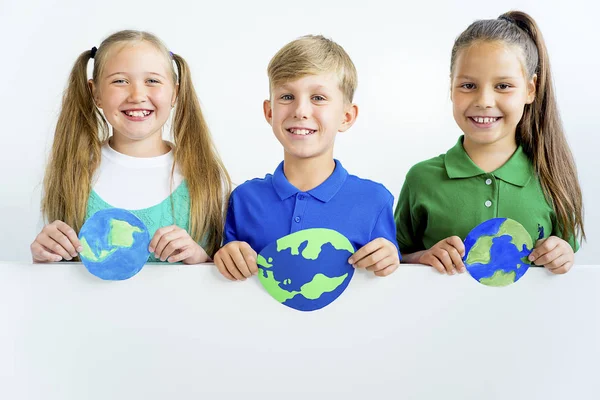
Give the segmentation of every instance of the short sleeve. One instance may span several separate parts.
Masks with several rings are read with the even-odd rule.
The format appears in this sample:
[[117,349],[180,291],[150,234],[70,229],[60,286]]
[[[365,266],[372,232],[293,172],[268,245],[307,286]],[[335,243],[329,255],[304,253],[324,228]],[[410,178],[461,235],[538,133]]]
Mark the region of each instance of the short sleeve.
[[413,223],[413,216],[411,212],[411,198],[412,196],[407,176],[400,193],[397,205],[394,214],[396,237],[397,242],[402,252],[407,253],[411,253],[418,250],[422,250],[416,248],[415,234],[416,228]]
[[224,232],[224,236],[223,245],[233,241],[238,241],[237,235],[237,231],[235,215],[234,202],[234,193],[232,193],[229,199],[228,206],[226,214],[226,218]]
[[[398,249],[398,244],[396,240],[395,226],[393,214],[393,196],[389,193],[389,201],[387,201],[384,207],[381,211],[376,221],[375,225],[371,234],[371,240],[378,238],[384,238],[395,244]],[[399,250],[398,254],[400,260],[402,259],[401,255]]]

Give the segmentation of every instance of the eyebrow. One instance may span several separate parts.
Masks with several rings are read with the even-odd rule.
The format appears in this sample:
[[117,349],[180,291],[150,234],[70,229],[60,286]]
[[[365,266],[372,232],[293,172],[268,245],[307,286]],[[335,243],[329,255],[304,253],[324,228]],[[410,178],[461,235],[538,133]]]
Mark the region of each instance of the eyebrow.
[[[125,72],[116,72],[112,74],[111,74],[106,77],[107,79],[115,75],[129,75]],[[164,76],[158,73],[154,72],[146,72],[143,74],[156,75],[164,79],[166,79]]]
[[[276,90],[278,89],[283,90],[292,90],[293,88],[286,83],[281,85],[277,88],[274,89]],[[323,85],[318,85],[314,86],[310,86],[309,89],[312,90],[320,90],[327,89],[327,87]]]
[[[502,76],[498,77],[494,77],[493,79],[498,80],[506,80],[519,79],[519,77],[511,76]],[[466,75],[461,75],[456,78],[457,79],[476,80],[476,78]]]

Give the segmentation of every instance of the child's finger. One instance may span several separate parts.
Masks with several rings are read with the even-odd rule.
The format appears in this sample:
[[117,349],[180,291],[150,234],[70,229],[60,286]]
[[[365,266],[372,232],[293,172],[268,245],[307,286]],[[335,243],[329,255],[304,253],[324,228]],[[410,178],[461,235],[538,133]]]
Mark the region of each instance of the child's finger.
[[233,260],[238,271],[243,275],[244,279],[248,278],[252,276],[252,274],[244,256],[241,251],[241,249],[237,249],[237,251],[234,251],[231,255],[232,260]]
[[553,269],[549,269],[552,273],[557,274],[562,274],[566,273],[572,268],[573,264],[573,262],[571,261],[567,261],[567,262],[560,266],[560,267]]
[[553,239],[555,238],[551,236],[551,237],[539,240],[535,243],[534,248],[530,254],[529,254],[528,258],[531,262],[535,262],[537,258],[538,258],[545,254],[551,250],[559,244]]
[[441,261],[444,267],[449,275],[454,275],[457,273],[454,267],[453,261],[448,252],[449,251],[444,248],[439,248],[435,250],[434,249],[434,253],[437,258]]
[[[232,256],[233,255],[228,252],[227,252],[221,256],[225,267],[230,274],[237,280],[244,280],[246,279],[243,275],[239,270]],[[236,248],[234,254],[239,252]]]
[[357,251],[349,258],[348,262],[353,265],[358,263],[359,261],[373,253],[381,247],[378,239],[375,239],[364,246]]
[[356,260],[354,264],[353,264],[355,268],[367,268],[371,267],[375,265],[384,259],[388,256],[383,248],[379,248],[374,252],[370,254],[359,260]]
[[557,258],[553,260],[549,263],[548,264],[544,264],[544,267],[552,271],[553,271],[563,266],[566,262],[570,261],[568,256],[564,254],[560,254]]
[[189,248],[187,248],[175,254],[173,254],[166,259],[167,262],[172,263],[183,261],[193,255],[193,249]]
[[219,252],[218,251],[215,255],[214,262],[217,267],[218,271],[227,279],[233,281],[237,280],[230,274],[225,266],[221,256],[223,255]]
[[444,266],[431,252],[427,252],[427,253],[423,255],[422,259],[419,261],[424,264],[429,265],[433,267],[439,272],[442,274],[446,274],[446,270]]
[[178,238],[173,240],[173,239],[168,242],[167,246],[165,246],[161,253],[160,258],[161,262],[166,260],[178,250],[183,249],[185,246],[187,242],[186,238]]
[[366,267],[366,270],[376,272],[384,269],[395,264],[395,257],[393,256],[388,256],[383,259],[368,267]]
[[244,259],[249,270],[252,275],[256,275],[258,272],[258,267],[256,261],[257,256],[255,251],[248,245],[243,245],[243,243],[240,247],[240,251]]
[[163,235],[175,229],[174,225],[171,226],[163,227],[157,230],[153,236],[148,248],[149,252],[155,252],[157,246]]
[[399,265],[400,264],[394,264],[396,265],[391,265],[381,270],[375,272],[374,274],[377,276],[384,277],[389,275],[398,269]]
[[551,250],[535,259],[534,263],[539,266],[546,265],[551,263],[563,254],[559,246],[555,247]]
[[180,236],[177,232],[173,231],[162,233],[154,249],[155,257],[161,259],[165,253],[165,249],[172,241]]
[[68,225],[62,221],[56,221],[56,226],[68,239],[70,246],[64,248],[75,258],[83,249],[75,231]]
[[[52,237],[48,235],[40,234],[36,240],[49,251],[60,256],[63,259],[67,260],[71,260],[72,256],[67,252],[60,243]],[[68,240],[64,235],[56,230],[54,230],[49,233],[55,232],[52,234],[59,237],[62,236],[64,242]]]
[[463,261],[462,262],[462,257],[459,253],[460,250],[452,246],[449,246],[446,250],[448,253],[455,268],[461,273],[465,271],[465,267]]
[[464,244],[460,237],[456,236],[452,236],[446,239],[446,243],[453,247],[455,249],[456,249],[460,256],[461,259],[464,255],[465,253],[465,249]]
[[54,254],[49,251],[45,248],[38,242],[34,242],[31,246],[31,251],[33,258],[33,262],[57,262],[62,260],[62,257],[60,255]]

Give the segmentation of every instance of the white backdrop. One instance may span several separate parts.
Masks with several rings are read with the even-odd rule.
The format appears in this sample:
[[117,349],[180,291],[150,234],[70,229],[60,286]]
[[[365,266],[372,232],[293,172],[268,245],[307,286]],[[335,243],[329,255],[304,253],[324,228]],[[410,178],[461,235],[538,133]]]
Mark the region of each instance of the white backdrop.
[[37,233],[42,175],[68,74],[79,53],[96,45],[113,31],[129,28],[151,31],[161,37],[173,51],[182,55],[190,63],[194,80],[218,148],[236,184],[274,170],[283,154],[262,114],[262,102],[268,95],[266,67],[273,54],[284,44],[303,34],[322,34],[340,43],[353,58],[360,77],[355,100],[360,108],[358,121],[351,130],[338,136],[335,155],[354,174],[384,183],[396,197],[411,165],[444,152],[454,144],[460,132],[453,120],[449,98],[449,54],[455,37],[475,19],[493,18],[510,9],[522,9],[535,17],[545,37],[550,54],[561,113],[578,167],[585,200],[588,241],[577,255],[577,264],[596,264],[600,251],[592,245],[600,238],[600,214],[593,205],[600,199],[600,188],[596,177],[598,136],[600,132],[595,85],[600,65],[600,56],[596,50],[600,35],[597,17],[600,7],[596,2],[565,1],[437,2],[340,1],[308,0],[293,2],[277,0],[234,1],[158,1],[130,2],[110,0],[86,2],[80,0],[38,1],[0,0],[0,44],[2,50],[0,104],[0,116],[3,125],[0,164],[0,218],[4,223],[0,251],[0,260],[29,261],[29,245]]

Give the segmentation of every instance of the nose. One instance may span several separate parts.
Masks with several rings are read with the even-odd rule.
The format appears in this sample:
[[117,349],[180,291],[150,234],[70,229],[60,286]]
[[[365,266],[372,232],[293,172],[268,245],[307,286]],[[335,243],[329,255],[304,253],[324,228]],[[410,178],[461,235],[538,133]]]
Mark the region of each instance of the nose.
[[129,95],[127,100],[131,103],[141,103],[145,101],[146,99],[146,89],[145,85],[133,82],[130,86]]
[[295,103],[294,116],[294,118],[299,119],[308,119],[308,118],[310,114],[311,107],[310,106],[310,101],[311,100],[307,99],[298,98]]
[[494,90],[491,88],[481,88],[483,89],[479,90],[478,96],[476,100],[476,107],[481,108],[491,108],[494,106],[495,102]]

